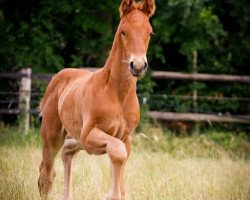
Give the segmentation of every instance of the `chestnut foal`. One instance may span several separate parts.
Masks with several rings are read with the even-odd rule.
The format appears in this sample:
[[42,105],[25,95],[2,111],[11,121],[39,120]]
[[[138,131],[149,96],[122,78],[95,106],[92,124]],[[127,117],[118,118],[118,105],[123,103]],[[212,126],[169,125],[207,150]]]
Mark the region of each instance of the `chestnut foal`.
[[121,21],[117,30],[111,51],[104,67],[94,73],[81,69],[64,69],[54,76],[48,86],[40,106],[41,113],[42,117],[41,134],[43,142],[43,157],[40,167],[40,174],[38,182],[40,194],[43,199],[47,199],[55,175],[54,166],[55,156],[63,145],[62,158],[64,166],[64,200],[72,200],[71,170],[73,157],[80,150],[85,150],[90,154],[94,154],[98,155],[107,153],[111,161],[111,183],[109,191],[105,198],[106,200],[117,199],[125,199],[125,188],[123,178],[123,174],[125,163],[131,150],[131,135],[137,126],[140,118],[139,105],[136,93],[136,86],[137,78],[143,76],[148,66],[147,61],[146,54],[150,37],[152,33],[152,28],[149,22],[149,18],[154,14],[155,8],[154,0],[147,0],[139,3],[132,0],[123,0],[120,6]]

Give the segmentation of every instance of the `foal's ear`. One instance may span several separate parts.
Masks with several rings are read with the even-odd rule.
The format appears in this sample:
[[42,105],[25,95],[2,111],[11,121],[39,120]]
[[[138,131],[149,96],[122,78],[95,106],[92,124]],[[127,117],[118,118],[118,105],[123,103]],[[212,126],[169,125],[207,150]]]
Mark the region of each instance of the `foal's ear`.
[[155,2],[154,0],[144,0],[144,2],[142,6],[142,11],[147,15],[150,17],[154,14],[156,9]]
[[121,17],[125,15],[131,11],[133,7],[134,0],[122,0],[122,2],[119,9],[120,13],[120,15]]

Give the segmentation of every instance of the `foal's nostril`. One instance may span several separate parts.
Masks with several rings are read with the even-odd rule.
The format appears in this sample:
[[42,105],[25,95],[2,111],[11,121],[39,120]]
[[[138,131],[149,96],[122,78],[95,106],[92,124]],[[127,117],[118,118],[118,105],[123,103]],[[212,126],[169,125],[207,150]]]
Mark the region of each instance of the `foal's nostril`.
[[131,60],[130,65],[131,69],[135,69],[134,64],[133,60],[132,62]]
[[144,65],[144,70],[148,67],[148,63],[146,61]]

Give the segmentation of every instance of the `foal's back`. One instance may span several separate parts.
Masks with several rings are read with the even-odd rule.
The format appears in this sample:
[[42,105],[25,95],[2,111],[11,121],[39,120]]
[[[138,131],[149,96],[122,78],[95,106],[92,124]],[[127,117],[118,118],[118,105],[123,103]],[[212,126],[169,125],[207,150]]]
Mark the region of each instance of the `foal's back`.
[[63,91],[74,82],[78,80],[79,78],[83,79],[86,78],[92,74],[92,72],[82,69],[78,69],[68,68],[62,70],[54,76],[48,85],[44,95],[44,97],[41,102],[40,107],[41,115],[44,115],[47,109],[52,109],[52,107],[57,108],[58,108],[58,101]]

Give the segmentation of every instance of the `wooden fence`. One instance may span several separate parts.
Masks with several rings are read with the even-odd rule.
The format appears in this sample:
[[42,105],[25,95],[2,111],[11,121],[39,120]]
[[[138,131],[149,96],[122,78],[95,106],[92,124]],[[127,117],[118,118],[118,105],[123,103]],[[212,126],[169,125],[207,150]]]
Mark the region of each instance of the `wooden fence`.
[[157,71],[155,71],[152,73],[152,77],[162,79],[171,79],[182,80],[201,81],[212,81],[227,82],[231,82],[248,83],[249,85],[250,81],[250,76],[246,76],[230,75],[213,74],[209,74],[195,73],[191,74],[176,72]]
[[[238,123],[250,124],[250,115],[236,115],[224,114],[224,115],[220,113],[216,114],[211,114],[189,113],[177,113],[169,112],[149,111],[149,116],[157,120],[169,120],[184,121],[205,122],[209,122],[207,123],[215,122]],[[173,79],[177,80],[200,81],[208,81],[210,82],[215,81],[220,82],[243,83],[250,84],[250,76],[229,75],[219,74],[210,74],[194,73],[190,74],[177,72],[155,71],[152,73],[152,77],[158,79]],[[192,96],[181,96],[184,98],[192,98],[194,102],[199,98],[205,98],[209,99],[209,97],[197,97],[194,100]],[[249,101],[250,103],[250,98],[243,98],[233,97],[236,99]],[[231,96],[227,99],[233,99]]]
[[[42,93],[31,92],[31,84],[33,79],[42,80],[48,82],[52,78],[53,74],[32,74],[31,69],[23,69],[18,73],[0,73],[0,79],[20,79],[20,87],[19,91],[14,93],[10,92],[0,92],[1,95],[6,95],[10,94],[15,95],[19,97],[11,100],[2,100],[0,95],[0,102],[6,103],[10,103],[15,101],[18,103],[18,107],[14,109],[6,108],[0,108],[0,114],[19,114],[23,113],[24,117],[25,125],[25,132],[27,132],[29,128],[29,124],[30,114],[37,114],[37,109],[30,109],[30,101],[33,101],[32,98],[33,95],[38,95],[42,96]],[[161,112],[159,111],[150,111],[148,114],[150,117],[156,120],[167,121],[183,121],[206,122],[216,122],[237,123],[250,124],[250,115],[234,115],[212,114],[190,113]],[[213,74],[207,74],[195,73],[191,74],[175,72],[153,71],[151,76],[155,79],[165,79],[196,81],[210,81],[231,82],[235,82],[249,84],[250,82],[250,76],[225,75]],[[182,96],[182,98],[187,98],[197,101],[197,98],[216,98],[214,97],[196,97],[195,99],[191,96],[186,96]],[[228,98],[241,99],[250,102],[250,98],[230,97]],[[84,68],[95,72],[98,68]]]

